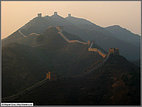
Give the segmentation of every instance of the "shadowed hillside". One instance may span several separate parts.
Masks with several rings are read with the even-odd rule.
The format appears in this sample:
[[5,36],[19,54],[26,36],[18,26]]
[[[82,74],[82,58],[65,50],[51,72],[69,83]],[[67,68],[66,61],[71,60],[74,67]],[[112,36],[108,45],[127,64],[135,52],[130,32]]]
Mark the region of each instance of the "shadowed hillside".
[[115,26],[111,26],[104,28],[107,30],[111,32],[112,34],[113,32],[113,35],[117,38],[121,40],[125,40],[127,42],[131,43],[136,46],[139,46],[140,42],[140,38],[139,35],[135,34],[128,30],[117,25],[113,25]]
[[139,105],[140,103],[140,86],[140,81],[139,68],[138,68],[134,65],[126,60],[124,57],[120,56],[110,56],[107,62],[101,67],[96,70],[91,72],[87,74],[85,74],[79,77],[63,78],[57,80],[51,81],[47,81],[42,85],[41,86],[27,92],[27,93],[23,94],[13,101],[16,102],[34,102],[35,105],[44,105],[57,104],[66,105],[73,104],[77,105],[79,104],[83,105],[85,104],[108,105],[112,104],[125,105]]
[[[53,72],[60,77],[64,77],[68,76],[77,75],[84,71],[90,64],[99,60],[103,60],[103,59],[98,53],[92,52],[88,52],[88,45],[77,43],[70,44],[65,41],[57,32],[56,28],[52,27],[54,28],[50,28],[43,33],[39,36],[30,36],[20,38],[14,42],[6,45],[3,45],[2,50],[2,73],[3,97],[8,96],[17,92],[29,86],[37,81],[44,79],[46,77],[46,73],[50,71]],[[69,33],[64,33],[67,34]]]

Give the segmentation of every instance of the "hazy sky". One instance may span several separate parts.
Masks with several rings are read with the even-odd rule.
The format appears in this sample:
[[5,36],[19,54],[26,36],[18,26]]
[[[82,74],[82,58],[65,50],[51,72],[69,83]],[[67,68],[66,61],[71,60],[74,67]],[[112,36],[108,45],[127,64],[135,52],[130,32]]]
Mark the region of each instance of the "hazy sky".
[[1,4],[1,24],[2,22],[1,28],[1,32],[2,38],[4,38],[8,36],[15,31],[21,27],[33,18],[36,17],[37,13],[42,12],[43,16],[47,15],[51,16],[54,12],[55,11],[57,11],[59,15],[63,16],[61,17],[66,17],[68,13],[71,13],[72,15],[73,16],[87,19],[100,26],[104,27],[114,25],[119,25],[126,28],[135,33],[140,34],[141,34],[141,5],[140,1],[2,1]]

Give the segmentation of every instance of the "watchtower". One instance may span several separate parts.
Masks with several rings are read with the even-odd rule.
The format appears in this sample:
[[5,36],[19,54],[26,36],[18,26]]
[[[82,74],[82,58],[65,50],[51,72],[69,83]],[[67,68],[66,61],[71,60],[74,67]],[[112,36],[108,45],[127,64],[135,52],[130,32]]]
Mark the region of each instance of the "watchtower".
[[57,78],[56,74],[49,72],[46,74],[46,79],[51,80],[56,80]]
[[42,14],[40,13],[38,13],[38,17],[42,17]]
[[109,52],[110,54],[114,54],[114,48],[109,48]]
[[68,14],[68,17],[71,17],[71,14]]
[[50,80],[51,78],[51,72],[48,72],[46,75],[46,79]]
[[119,55],[119,49],[117,48],[109,48],[109,54],[118,55]]
[[58,15],[57,12],[54,12],[54,15]]
[[117,48],[115,48],[114,54],[117,55],[119,55],[119,49]]
[[88,41],[88,45],[89,47],[91,43],[89,39]]

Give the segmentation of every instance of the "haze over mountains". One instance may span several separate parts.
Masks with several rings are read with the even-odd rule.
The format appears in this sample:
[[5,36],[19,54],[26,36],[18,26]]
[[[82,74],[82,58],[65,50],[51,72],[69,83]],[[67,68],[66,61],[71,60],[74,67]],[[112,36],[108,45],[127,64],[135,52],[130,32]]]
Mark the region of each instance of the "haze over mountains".
[[[42,16],[36,17],[20,28],[21,32],[22,32],[26,35],[30,34],[31,33],[39,33],[39,34],[46,30],[48,27],[49,26],[64,26],[64,31],[78,36],[85,41],[92,40],[106,51],[111,47],[116,47],[120,49],[120,53],[128,59],[128,60],[133,61],[139,60],[140,56],[140,36],[137,35],[119,26],[119,27],[116,25],[104,28],[97,25],[85,19],[73,17],[69,14],[69,16],[65,18],[64,18],[60,16],[55,12],[54,15],[50,16],[40,17]],[[14,35],[16,32],[11,35],[10,36]],[[127,39],[124,39],[125,38]]]
[[[13,101],[15,102],[24,101],[31,101],[38,105],[51,104],[127,104],[140,105],[140,69],[139,65],[136,65],[129,61],[135,61],[139,60],[140,51],[139,47],[140,37],[119,26],[112,26],[105,28],[98,26],[87,20],[73,17],[69,13],[69,17],[64,18],[60,16],[55,11],[54,15],[42,17],[41,14],[34,18],[22,27],[6,38],[2,40],[2,93],[3,101],[9,102]],[[49,80],[45,79],[48,72],[57,76],[57,80]],[[44,80],[45,84],[41,84],[37,87],[27,91],[27,88],[32,86],[38,82]],[[100,50],[107,56],[102,57],[99,51],[89,51],[89,47],[95,50]],[[23,90],[25,91],[21,94],[15,97],[8,97],[19,92]],[[65,39],[68,38],[72,42],[67,42],[69,41]],[[115,55],[115,50],[116,48],[117,52]],[[59,27],[61,31],[58,30],[58,26]],[[110,49],[108,48],[115,48],[115,49]],[[113,54],[109,54],[112,52]]]

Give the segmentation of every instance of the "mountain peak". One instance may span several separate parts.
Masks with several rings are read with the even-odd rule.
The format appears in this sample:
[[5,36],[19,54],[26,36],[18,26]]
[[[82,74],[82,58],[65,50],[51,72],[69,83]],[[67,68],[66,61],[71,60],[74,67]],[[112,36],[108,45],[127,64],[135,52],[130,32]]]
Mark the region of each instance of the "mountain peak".
[[114,25],[111,27],[121,28],[123,28],[118,25]]
[[51,17],[52,18],[58,19],[56,18],[64,19],[64,18],[57,14],[59,13],[55,12],[54,13]]
[[132,32],[130,31],[129,30],[118,25],[111,25],[113,26],[109,26],[105,28],[117,29],[115,30],[121,30],[129,32]]
[[[118,25],[114,25],[106,27],[106,29],[112,32],[112,31],[117,31],[118,33],[118,31],[122,33],[124,36],[124,32],[126,36],[126,34],[129,35],[137,35],[138,37],[138,34],[136,34],[125,28]],[[116,33],[117,32],[115,32],[115,33]]]

